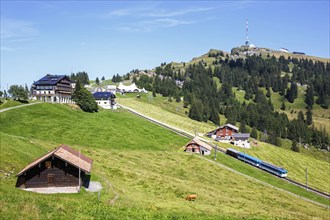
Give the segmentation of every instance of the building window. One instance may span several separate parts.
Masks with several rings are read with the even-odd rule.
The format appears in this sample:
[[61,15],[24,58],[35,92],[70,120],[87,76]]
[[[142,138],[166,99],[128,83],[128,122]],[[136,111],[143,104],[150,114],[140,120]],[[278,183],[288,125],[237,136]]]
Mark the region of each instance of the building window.
[[51,168],[51,161],[45,161],[45,166],[47,169]]

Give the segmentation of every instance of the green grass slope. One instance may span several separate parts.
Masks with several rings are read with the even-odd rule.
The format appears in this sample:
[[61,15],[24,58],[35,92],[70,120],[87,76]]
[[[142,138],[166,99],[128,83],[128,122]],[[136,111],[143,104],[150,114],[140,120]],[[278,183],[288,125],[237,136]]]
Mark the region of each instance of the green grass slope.
[[275,147],[267,143],[262,143],[260,142],[257,147],[254,147],[250,149],[243,149],[239,147],[232,146],[231,147],[261,159],[285,168],[288,169],[288,178],[292,179],[301,183],[306,183],[306,167],[308,170],[308,186],[315,188],[326,193],[330,193],[330,167],[329,158],[325,158],[328,160],[323,160],[304,154],[300,154],[290,151],[292,150]]
[[24,102],[14,101],[16,100],[12,100],[8,99],[10,100],[0,100],[0,104],[1,102],[3,103],[1,104],[0,105],[0,110],[3,109],[17,106],[25,104]]
[[[326,219],[328,215],[328,210],[297,198],[289,194],[270,188],[201,159],[197,156],[181,152],[181,148],[188,140],[125,111],[107,111],[91,114],[71,109],[64,105],[50,104],[46,103],[12,110],[0,114],[1,118],[0,124],[1,154],[0,166],[1,171],[0,194],[0,219],[166,219],[318,219]],[[44,195],[28,192],[14,188],[16,179],[14,175],[28,163],[62,143],[77,149],[81,148],[83,154],[93,158],[92,179],[100,181],[104,186],[99,202],[96,194],[88,193],[83,190],[78,194],[66,195],[68,194]],[[183,197],[190,193],[196,193],[199,198],[194,202],[187,202]],[[106,182],[110,182],[119,198],[113,205],[109,204],[115,195]],[[229,157],[225,158],[230,161],[237,161]]]
[[[117,96],[117,101],[118,103],[131,108],[145,115],[172,126],[178,128],[182,129],[192,134],[196,133],[197,131],[199,135],[203,135],[207,132],[214,129],[215,125],[212,123],[205,123],[192,120],[187,116],[189,109],[183,107],[183,103],[182,101],[178,103],[174,100],[171,102],[169,102],[167,97],[162,97],[161,95],[157,95],[157,97],[153,97],[150,93],[146,94],[141,94],[139,99],[135,97],[135,94],[126,94],[123,96],[119,94]],[[224,122],[223,118],[219,118],[223,121]]]
[[[314,153],[316,152],[302,150],[299,154],[294,152],[289,149],[289,146],[280,148],[264,143],[259,143],[259,147],[249,151],[253,155],[257,156],[264,160],[277,165],[282,166],[289,170],[288,177],[300,182],[305,183],[305,171],[306,167],[309,167],[309,173],[310,177],[309,184],[310,186],[325,192],[330,193],[330,188],[328,183],[330,182],[330,168],[329,153],[325,153],[325,155],[321,152]],[[178,128],[189,132],[193,134],[196,130],[196,133],[202,135],[216,128],[216,126],[211,124],[199,122],[190,119],[183,111],[187,109],[182,107],[182,102],[178,103],[174,101],[169,103],[166,98],[158,96],[151,99],[149,94],[143,94],[140,99],[134,98],[136,97],[130,94],[124,97],[118,96],[117,102],[129,107],[141,113]],[[225,123],[225,118],[221,116],[221,124]],[[179,108],[179,112],[175,110]],[[230,148],[233,145],[229,145]],[[255,152],[259,152],[256,155]]]

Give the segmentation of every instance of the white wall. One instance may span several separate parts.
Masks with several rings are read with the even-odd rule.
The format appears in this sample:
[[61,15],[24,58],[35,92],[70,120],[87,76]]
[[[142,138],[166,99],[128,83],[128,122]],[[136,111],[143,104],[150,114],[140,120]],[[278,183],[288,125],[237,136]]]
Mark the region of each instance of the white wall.
[[244,148],[250,148],[250,143],[248,141],[244,141],[238,140],[239,141],[234,141],[234,145],[237,146]]
[[209,150],[201,146],[200,147],[200,153],[202,156],[202,151],[204,151],[204,155],[210,155],[211,153]]

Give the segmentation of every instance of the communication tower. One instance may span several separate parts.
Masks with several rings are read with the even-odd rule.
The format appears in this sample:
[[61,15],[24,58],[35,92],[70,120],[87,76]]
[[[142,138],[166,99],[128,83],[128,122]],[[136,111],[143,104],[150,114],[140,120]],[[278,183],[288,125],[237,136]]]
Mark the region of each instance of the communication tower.
[[248,46],[249,46],[248,32],[248,19],[246,19],[246,36],[245,45]]

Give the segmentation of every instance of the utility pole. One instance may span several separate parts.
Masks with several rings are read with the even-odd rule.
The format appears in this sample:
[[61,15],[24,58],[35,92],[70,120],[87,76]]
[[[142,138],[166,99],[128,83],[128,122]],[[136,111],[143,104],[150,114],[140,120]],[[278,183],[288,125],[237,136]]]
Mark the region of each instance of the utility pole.
[[216,158],[217,146],[214,146],[214,160],[218,160]]
[[79,180],[78,191],[79,193],[80,191],[80,183],[81,185],[80,180],[81,182],[80,177],[80,148],[79,151],[79,160],[78,164],[79,170],[78,177],[79,175],[78,179],[79,178],[78,182]]
[[308,167],[306,167],[306,190],[308,190]]

